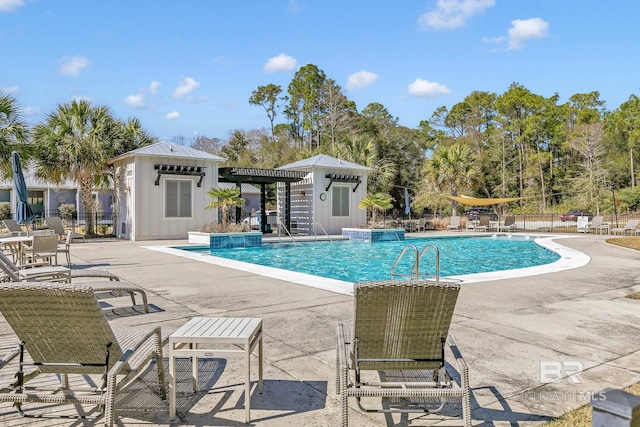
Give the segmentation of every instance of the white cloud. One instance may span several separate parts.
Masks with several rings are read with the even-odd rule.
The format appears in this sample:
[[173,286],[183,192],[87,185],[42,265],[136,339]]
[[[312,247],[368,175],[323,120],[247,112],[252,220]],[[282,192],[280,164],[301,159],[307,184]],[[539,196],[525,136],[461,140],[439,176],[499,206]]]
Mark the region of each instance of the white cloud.
[[66,57],[61,60],[62,64],[59,69],[59,72],[64,75],[73,76],[78,76],[81,70],[89,65],[90,61],[86,58],[81,56],[76,56],[72,57]]
[[540,18],[532,18],[530,19],[522,20],[518,19],[511,22],[512,26],[508,31],[509,37],[509,45],[508,50],[513,50],[522,49],[522,45],[525,40],[536,38],[544,38],[548,36],[549,30],[549,23]]
[[507,39],[503,36],[500,36],[498,37],[491,38],[487,37],[483,37],[481,40],[482,42],[487,43],[501,43],[505,41]]
[[467,20],[476,15],[481,13],[486,9],[495,5],[497,0],[438,0],[435,10],[423,14],[419,17],[418,22],[422,28],[447,29],[459,28],[465,25]]
[[264,66],[262,71],[269,72],[286,71],[290,70],[295,69],[297,63],[296,59],[283,53],[275,57],[270,58]]
[[201,85],[195,79],[188,77],[182,79],[182,83],[174,90],[173,97],[175,98],[179,98],[184,96],[196,89]]
[[22,0],[0,0],[0,12],[11,12],[19,7],[25,6],[24,5],[24,1]]
[[166,115],[166,119],[169,120],[175,120],[179,118],[180,117],[180,113],[176,111],[172,111]]
[[22,113],[26,116],[41,115],[41,111],[39,107],[32,107],[29,106],[22,108]]
[[350,75],[347,83],[346,88],[348,91],[352,91],[358,88],[362,88],[370,85],[378,80],[379,76],[377,74],[367,71],[363,70]]
[[19,87],[17,86],[10,86],[6,87],[0,88],[0,92],[4,92],[3,93],[8,95],[13,94],[17,94],[19,91]]
[[433,98],[439,95],[447,94],[451,92],[451,90],[445,86],[441,84],[436,82],[432,82],[418,78],[412,83],[408,86],[408,90],[409,94],[418,97]]
[[157,95],[158,89],[160,87],[161,83],[157,81],[152,81],[149,88],[149,92],[153,95]]
[[143,96],[139,94],[135,95],[130,95],[126,98],[124,102],[128,105],[133,108],[143,108],[145,105],[145,101]]

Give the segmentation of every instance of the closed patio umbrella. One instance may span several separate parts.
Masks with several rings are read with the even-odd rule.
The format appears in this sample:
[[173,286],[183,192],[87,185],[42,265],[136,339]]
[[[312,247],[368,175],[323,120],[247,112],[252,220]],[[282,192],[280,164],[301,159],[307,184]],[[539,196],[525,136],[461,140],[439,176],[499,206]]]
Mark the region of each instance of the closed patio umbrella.
[[16,222],[19,224],[23,224],[32,222],[35,216],[31,208],[28,203],[28,192],[25,181],[21,165],[19,153],[13,151],[11,157],[14,191],[16,195],[17,204],[16,205]]
[[404,189],[405,205],[405,213],[406,215],[410,215],[411,212],[409,195],[408,188],[405,187]]

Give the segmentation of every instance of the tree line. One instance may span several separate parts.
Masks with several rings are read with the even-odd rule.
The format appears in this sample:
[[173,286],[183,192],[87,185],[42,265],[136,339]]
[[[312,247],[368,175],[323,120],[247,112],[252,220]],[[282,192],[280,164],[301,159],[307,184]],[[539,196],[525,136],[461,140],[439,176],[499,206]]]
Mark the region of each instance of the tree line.
[[[640,143],[640,98],[634,94],[614,110],[607,110],[597,91],[571,95],[564,104],[557,93],[550,97],[535,94],[519,83],[512,83],[503,94],[475,90],[451,108],[439,107],[414,128],[405,127],[380,103],[370,103],[360,110],[336,82],[315,65],[307,64],[297,71],[286,89],[274,84],[259,86],[248,97],[248,103],[264,110],[268,127],[248,130],[234,129],[227,140],[200,136],[190,140],[178,135],[172,141],[225,157],[230,166],[272,168],[322,153],[370,167],[368,190],[370,194],[389,195],[395,212],[399,217],[404,211],[404,187],[410,190],[412,213],[417,216],[425,212],[447,213],[463,209],[444,195],[462,195],[497,198],[516,197],[521,199],[500,207],[512,213],[558,213],[576,207],[600,213],[613,211],[613,190],[620,211],[634,211],[640,209],[640,190],[636,187],[637,149]],[[20,119],[16,99],[0,94],[0,151],[6,171],[5,160],[16,145],[23,146],[25,153],[36,160],[38,174],[46,179],[73,178],[80,184],[83,203],[85,191],[110,173],[105,162],[110,158],[155,141],[155,137],[144,130],[136,118],[123,121],[113,118],[108,107],[96,107],[83,100],[61,105],[31,130]]]

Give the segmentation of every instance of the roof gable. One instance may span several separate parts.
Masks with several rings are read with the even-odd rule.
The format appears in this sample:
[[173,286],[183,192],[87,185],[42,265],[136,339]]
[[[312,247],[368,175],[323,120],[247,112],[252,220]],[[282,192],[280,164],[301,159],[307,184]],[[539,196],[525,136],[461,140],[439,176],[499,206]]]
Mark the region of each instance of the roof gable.
[[114,163],[116,161],[124,158],[136,156],[177,158],[197,160],[202,160],[225,161],[226,159],[206,152],[166,141],[162,141],[139,148],[128,152],[111,160],[110,163]]
[[307,170],[319,167],[326,168],[343,169],[369,171],[371,168],[347,161],[338,159],[324,154],[320,154],[315,156],[282,166],[275,169],[303,169]]

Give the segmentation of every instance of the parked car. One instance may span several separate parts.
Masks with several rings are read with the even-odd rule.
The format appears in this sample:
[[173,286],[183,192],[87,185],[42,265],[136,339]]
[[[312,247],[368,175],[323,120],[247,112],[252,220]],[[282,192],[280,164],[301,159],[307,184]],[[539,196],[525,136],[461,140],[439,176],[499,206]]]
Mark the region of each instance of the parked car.
[[[249,225],[251,229],[256,230],[260,230],[261,212],[262,211],[258,210],[253,213],[249,216],[244,219],[242,222]],[[270,233],[272,226],[277,225],[277,210],[266,210],[267,218],[266,231]]]
[[467,216],[468,220],[479,220],[481,216],[489,216],[489,219],[493,221],[497,221],[499,216],[488,208],[479,207],[475,207],[471,208],[467,211]]
[[590,222],[594,215],[586,210],[580,209],[573,209],[575,210],[571,210],[567,213],[561,215],[560,217],[561,221],[576,221],[577,216],[587,216]]

